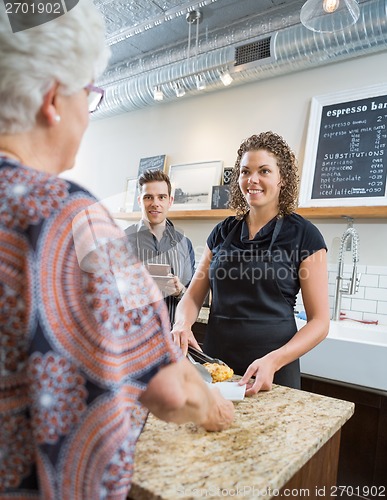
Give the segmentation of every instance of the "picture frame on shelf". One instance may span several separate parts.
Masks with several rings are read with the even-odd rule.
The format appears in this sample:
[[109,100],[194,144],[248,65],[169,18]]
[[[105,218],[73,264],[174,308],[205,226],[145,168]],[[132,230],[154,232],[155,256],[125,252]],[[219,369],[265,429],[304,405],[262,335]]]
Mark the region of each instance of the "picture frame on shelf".
[[170,210],[211,210],[212,187],[220,184],[223,166],[222,161],[205,161],[196,163],[169,165],[168,173],[172,186],[172,194],[174,198],[174,202]]
[[342,91],[314,97],[312,99],[304,160],[301,178],[299,201],[299,208],[358,207],[387,206],[387,84],[380,84],[365,88]]
[[222,179],[222,183],[223,185],[227,185],[230,184],[231,180],[232,174],[234,167],[230,166],[224,166],[223,169]]
[[[160,170],[165,171],[166,165],[166,158],[167,158],[165,154],[156,156],[149,157],[145,157],[140,159],[138,171],[137,175],[137,179],[147,170],[155,171]],[[140,207],[137,199],[139,194],[138,187],[138,183],[137,185],[134,200],[133,209],[134,213],[140,211]]]

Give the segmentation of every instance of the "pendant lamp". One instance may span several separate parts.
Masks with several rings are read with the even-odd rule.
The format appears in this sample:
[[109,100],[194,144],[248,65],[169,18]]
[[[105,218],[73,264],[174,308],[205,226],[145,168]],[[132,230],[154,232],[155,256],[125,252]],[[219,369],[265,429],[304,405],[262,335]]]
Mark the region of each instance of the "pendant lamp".
[[301,9],[300,18],[302,24],[307,28],[313,31],[321,33],[328,33],[342,30],[353,24],[358,20],[360,13],[359,6],[357,0],[307,0]]

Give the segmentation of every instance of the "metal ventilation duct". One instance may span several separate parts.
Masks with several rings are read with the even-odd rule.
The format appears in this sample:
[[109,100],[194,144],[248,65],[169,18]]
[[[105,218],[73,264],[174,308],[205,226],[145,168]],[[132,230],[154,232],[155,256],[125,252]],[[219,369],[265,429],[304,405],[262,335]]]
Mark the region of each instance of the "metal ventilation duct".
[[270,36],[258,40],[241,45],[237,46],[235,50],[235,59],[234,66],[235,70],[247,69],[248,65],[255,64],[265,59],[272,57],[272,53],[273,49],[271,45],[271,41],[272,37]]
[[[171,81],[182,79],[187,90],[191,94],[203,92],[196,90],[195,74],[202,73],[207,81],[206,92],[218,90],[224,87],[219,78],[219,70],[228,68],[234,77],[233,85],[251,82],[348,59],[375,52],[386,50],[387,36],[387,0],[375,0],[360,5],[360,17],[356,24],[342,31],[322,34],[312,32],[301,25],[298,18],[297,24],[281,30],[281,20],[280,15],[270,23],[274,33],[261,35],[254,33],[253,26],[246,24],[229,30],[222,35],[218,34],[201,45],[199,55],[188,60],[183,46],[160,52],[135,63],[122,64],[110,70],[99,82],[106,90],[103,106],[93,116],[103,118],[157,104],[153,98],[153,90],[155,86],[162,85],[166,102],[178,99]],[[248,44],[252,54],[256,52],[257,56],[251,56],[246,48]],[[241,54],[250,58],[242,63]],[[254,50],[262,48],[264,43],[264,50]]]

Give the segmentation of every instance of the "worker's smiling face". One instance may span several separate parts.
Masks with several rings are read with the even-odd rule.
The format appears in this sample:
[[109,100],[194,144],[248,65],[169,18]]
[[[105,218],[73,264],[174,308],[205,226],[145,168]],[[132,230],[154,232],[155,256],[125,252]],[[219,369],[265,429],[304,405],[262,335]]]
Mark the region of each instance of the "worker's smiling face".
[[279,169],[275,155],[263,149],[247,151],[243,156],[240,163],[240,170],[238,182],[242,193],[250,207],[264,207],[271,208],[276,212],[278,211],[280,188],[281,190],[281,178]]
[[153,181],[155,182],[150,182],[143,185],[138,200],[142,213],[142,217],[150,222],[150,224],[160,224],[166,219],[168,211],[173,201],[173,197],[168,194],[168,184],[164,181]]

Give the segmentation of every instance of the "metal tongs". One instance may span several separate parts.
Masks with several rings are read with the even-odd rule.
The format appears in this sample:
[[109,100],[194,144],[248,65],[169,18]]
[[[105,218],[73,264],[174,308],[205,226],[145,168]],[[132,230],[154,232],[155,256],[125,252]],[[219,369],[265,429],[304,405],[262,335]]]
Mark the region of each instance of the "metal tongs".
[[188,352],[194,360],[202,364],[205,363],[216,363],[218,364],[227,366],[226,363],[221,360],[217,358],[213,358],[189,345],[188,348]]
[[205,381],[209,383],[212,383],[212,376],[208,370],[199,362],[195,361],[193,357],[188,353],[187,352],[187,357],[188,359],[197,370]]

